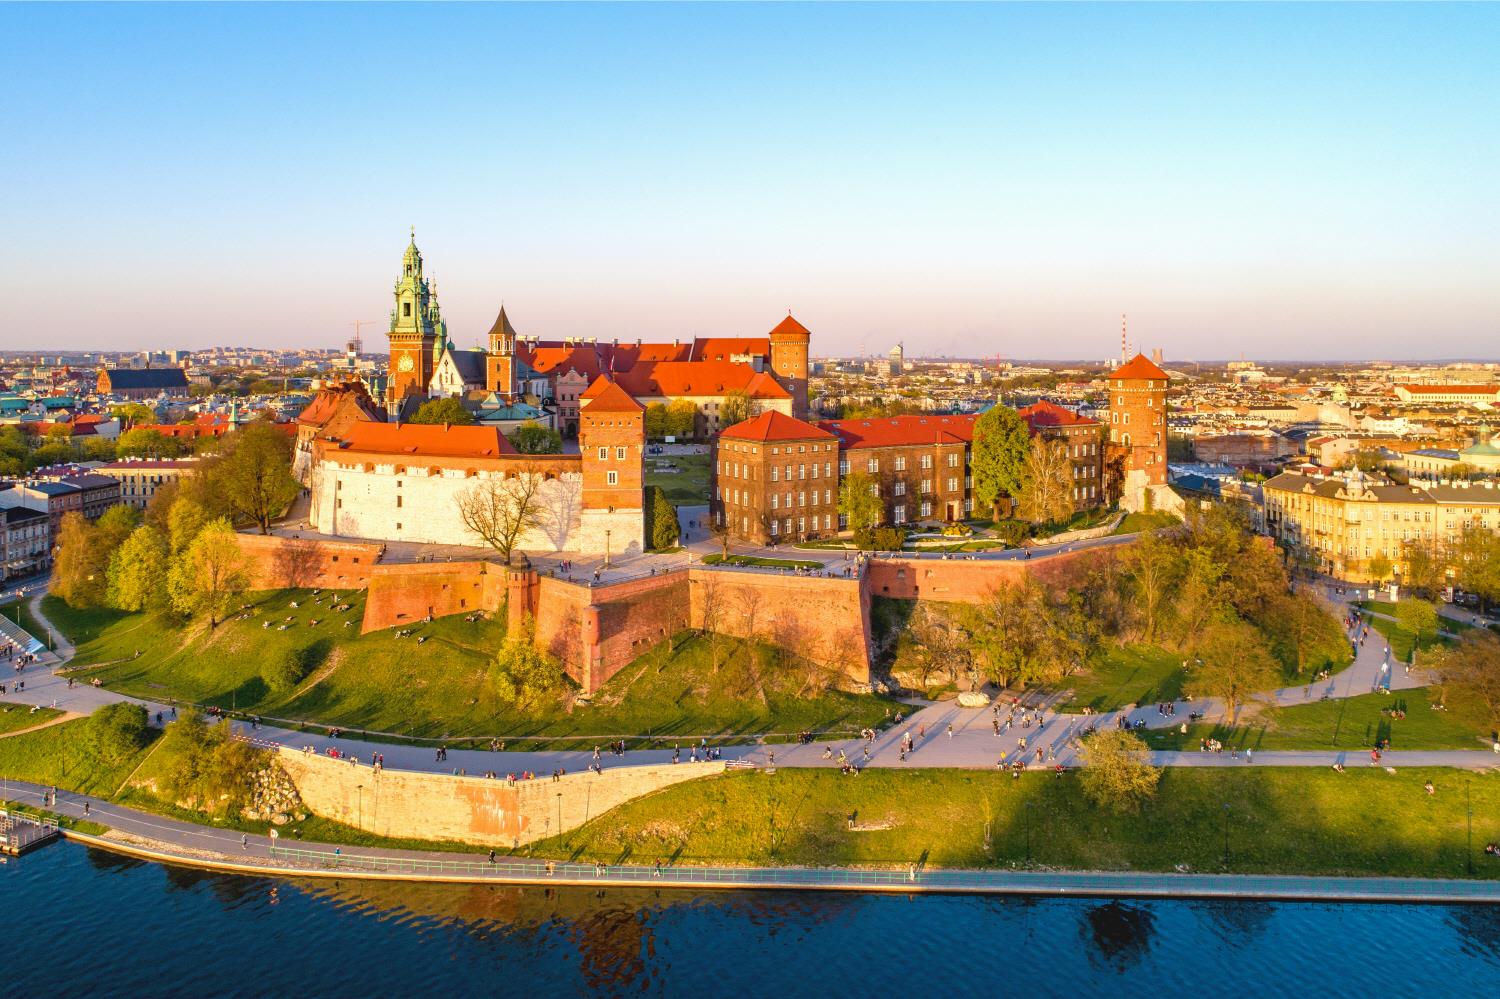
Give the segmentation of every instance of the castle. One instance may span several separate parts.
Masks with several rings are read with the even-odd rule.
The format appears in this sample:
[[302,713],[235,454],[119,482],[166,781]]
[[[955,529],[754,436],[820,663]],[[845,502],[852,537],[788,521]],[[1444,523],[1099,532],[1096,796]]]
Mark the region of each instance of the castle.
[[486,336],[486,348],[458,349],[452,343],[433,288],[425,275],[413,232],[394,291],[395,303],[389,320],[390,368],[386,404],[391,416],[405,416],[426,398],[475,394],[491,397],[501,406],[532,405],[566,438],[580,434],[579,414],[589,391],[597,392],[600,381],[616,385],[643,407],[686,399],[696,408],[699,434],[710,437],[721,429],[728,399],[743,398],[744,408],[729,407],[729,411],[753,416],[770,411],[807,418],[810,332],[789,314],[763,337],[700,337],[688,342],[654,343],[586,338],[543,340],[518,334],[503,305]]

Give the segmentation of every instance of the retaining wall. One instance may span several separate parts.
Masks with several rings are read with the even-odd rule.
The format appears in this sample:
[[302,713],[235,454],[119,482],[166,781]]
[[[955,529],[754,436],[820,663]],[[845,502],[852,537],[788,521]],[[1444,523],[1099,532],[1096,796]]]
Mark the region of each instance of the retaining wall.
[[378,543],[314,540],[242,533],[236,535],[241,551],[250,559],[251,589],[315,588],[358,589],[368,586],[372,571],[376,569],[384,546]]

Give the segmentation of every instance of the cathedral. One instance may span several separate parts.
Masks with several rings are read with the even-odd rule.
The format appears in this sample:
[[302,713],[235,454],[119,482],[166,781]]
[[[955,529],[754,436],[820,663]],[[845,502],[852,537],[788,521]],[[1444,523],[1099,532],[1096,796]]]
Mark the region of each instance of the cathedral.
[[757,337],[703,337],[659,343],[581,338],[547,340],[519,335],[502,305],[482,347],[459,349],[451,341],[433,288],[423,272],[423,261],[412,234],[395,287],[389,330],[390,365],[386,406],[392,417],[403,418],[429,398],[458,397],[473,409],[536,419],[571,437],[578,436],[580,408],[611,384],[643,407],[688,399],[697,411],[697,434],[713,437],[729,417],[752,417],[763,412],[778,412],[801,419],[807,417],[810,331],[789,314],[765,335]]

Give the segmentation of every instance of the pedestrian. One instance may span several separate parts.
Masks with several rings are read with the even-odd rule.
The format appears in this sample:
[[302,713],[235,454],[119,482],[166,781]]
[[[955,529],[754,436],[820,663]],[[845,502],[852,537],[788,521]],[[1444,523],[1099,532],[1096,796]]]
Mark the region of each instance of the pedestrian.
[[947,735],[950,740],[954,734],[954,727],[950,722],[947,726]]
[[87,800],[83,804],[83,811],[86,818],[90,813],[90,804]]
[[1247,747],[1246,752],[1246,760],[1247,764],[1253,763],[1253,748]]
[[247,851],[248,847],[248,834],[242,834],[242,849]]

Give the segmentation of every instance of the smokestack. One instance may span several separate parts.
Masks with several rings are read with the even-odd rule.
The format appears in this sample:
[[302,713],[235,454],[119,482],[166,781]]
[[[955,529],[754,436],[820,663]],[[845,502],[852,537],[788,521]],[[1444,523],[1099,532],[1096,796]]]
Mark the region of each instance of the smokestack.
[[1129,358],[1127,343],[1127,318],[1125,314],[1122,314],[1121,321],[1121,355],[1120,359],[1122,365],[1128,362]]

